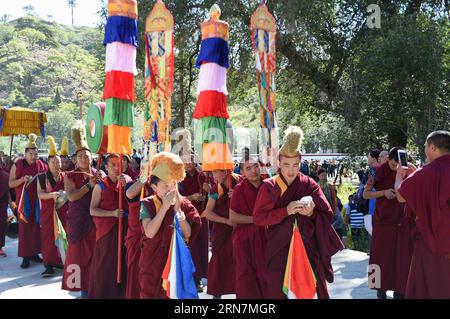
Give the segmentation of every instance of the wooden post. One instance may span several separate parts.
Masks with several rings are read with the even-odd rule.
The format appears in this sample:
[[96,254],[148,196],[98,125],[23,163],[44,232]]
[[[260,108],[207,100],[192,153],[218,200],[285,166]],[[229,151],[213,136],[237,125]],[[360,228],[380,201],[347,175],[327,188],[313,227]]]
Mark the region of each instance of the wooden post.
[[[122,232],[123,225],[123,218],[119,216],[118,227],[118,249],[117,270],[117,283],[121,283],[122,277],[122,238],[123,236]],[[123,187],[121,183],[119,181],[119,210],[123,209]],[[121,153],[120,155],[120,166],[119,170],[121,175],[122,173],[123,167],[122,163],[123,159],[123,155]]]
[[82,100],[83,94],[81,90],[80,89],[77,93],[77,97],[79,101],[79,112],[80,120],[82,120],[83,114],[82,108],[83,102]]
[[10,150],[9,155],[11,159],[12,153],[12,149],[13,145],[14,135],[11,135]]
[[103,155],[104,154],[98,154],[97,169],[97,171],[101,170]]

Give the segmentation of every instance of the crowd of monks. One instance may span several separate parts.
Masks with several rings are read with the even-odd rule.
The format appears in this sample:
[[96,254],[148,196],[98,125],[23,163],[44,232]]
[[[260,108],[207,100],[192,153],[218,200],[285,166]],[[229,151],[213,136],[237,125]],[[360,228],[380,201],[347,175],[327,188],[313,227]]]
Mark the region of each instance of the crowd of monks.
[[[240,175],[224,170],[203,173],[193,155],[187,157],[165,152],[157,154],[150,163],[152,176],[145,181],[128,164],[129,158],[123,157],[126,171],[121,173],[120,155],[108,154],[104,159],[104,169],[94,169],[91,151],[86,147],[78,148],[74,156],[75,167],[66,164],[63,170],[60,155],[49,156],[47,164],[38,159],[37,147],[26,148],[24,157],[16,160],[8,174],[0,171],[0,211],[7,211],[9,187],[15,189],[17,201],[25,191],[29,206],[26,222],[20,221],[18,255],[23,258],[22,267],[27,268],[31,262],[41,262],[38,254],[42,253],[46,274],[52,274],[55,267],[63,269],[62,289],[81,292],[81,298],[167,298],[162,283],[162,273],[168,257],[175,214],[180,222],[181,231],[190,250],[195,267],[194,277],[200,291],[202,279],[207,278],[207,293],[217,298],[227,294],[235,294],[238,299],[286,299],[282,289],[293,224],[297,222],[316,281],[318,298],[329,298],[327,284],[335,280],[330,258],[344,247],[331,224],[333,212],[320,186],[311,178],[299,172],[301,154],[299,145],[292,147],[281,147],[278,157],[278,174],[271,177],[261,175],[261,167],[257,159],[245,153],[240,162]],[[374,287],[381,295],[390,289],[403,298],[450,298],[450,132],[436,131],[428,136],[425,146],[428,164],[419,170],[410,165],[408,169],[401,168],[396,150],[391,150],[388,162],[377,168],[367,185],[377,199],[369,264],[379,265],[381,272],[380,285]],[[55,244],[55,211],[67,234],[68,245],[64,263]],[[61,206],[54,206],[62,191],[66,192],[68,201]],[[298,200],[311,195],[312,203],[306,205]]]

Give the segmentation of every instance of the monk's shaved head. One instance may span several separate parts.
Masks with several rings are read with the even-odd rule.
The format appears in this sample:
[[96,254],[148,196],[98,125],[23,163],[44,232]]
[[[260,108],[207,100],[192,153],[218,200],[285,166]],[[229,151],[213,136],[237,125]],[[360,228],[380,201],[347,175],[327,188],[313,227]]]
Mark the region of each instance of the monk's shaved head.
[[436,147],[442,151],[446,152],[450,152],[450,131],[441,130],[439,131],[435,131],[429,134],[426,141],[426,144],[430,145],[431,144],[435,145]]
[[389,155],[389,151],[385,150],[384,150],[380,152],[379,157],[379,158],[382,157],[388,157]]
[[379,165],[381,165],[388,161],[389,152],[386,150],[382,150],[384,151],[381,151],[379,155],[378,160]]

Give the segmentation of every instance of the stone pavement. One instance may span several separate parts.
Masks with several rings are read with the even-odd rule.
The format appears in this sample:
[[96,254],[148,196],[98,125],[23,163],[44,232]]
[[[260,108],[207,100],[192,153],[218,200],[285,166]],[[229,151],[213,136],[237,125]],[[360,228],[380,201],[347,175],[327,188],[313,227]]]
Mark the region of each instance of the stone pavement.
[[[5,258],[0,258],[0,299],[75,299],[80,293],[67,292],[60,289],[61,285],[61,270],[54,270],[58,272],[51,278],[42,278],[41,274],[44,270],[44,266],[41,264],[32,263],[28,269],[21,269],[20,266],[22,259],[17,256],[17,247],[18,241],[7,238],[6,243],[5,252],[9,255]],[[367,254],[350,250],[344,250],[334,256],[332,261],[335,274],[335,282],[329,286],[330,296],[333,299],[376,299],[376,292],[367,288],[367,274],[368,258]],[[200,299],[209,299],[213,297],[204,293],[200,293]],[[235,295],[225,295],[223,299],[230,299],[235,298]]]

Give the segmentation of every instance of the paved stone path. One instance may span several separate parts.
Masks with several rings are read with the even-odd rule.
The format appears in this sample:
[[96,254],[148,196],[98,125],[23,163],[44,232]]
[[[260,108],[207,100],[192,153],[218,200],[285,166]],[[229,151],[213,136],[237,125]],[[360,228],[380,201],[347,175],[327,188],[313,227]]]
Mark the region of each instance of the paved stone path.
[[[57,272],[55,276],[51,278],[42,278],[41,274],[44,270],[43,264],[32,263],[28,269],[21,269],[20,266],[22,258],[17,257],[17,240],[12,240],[7,237],[5,251],[9,255],[5,258],[0,258],[0,299],[70,299],[76,298],[79,294],[61,290],[61,270],[56,270]],[[376,299],[376,292],[367,288],[367,274],[368,258],[367,254],[350,250],[343,250],[334,256],[332,261],[335,274],[335,282],[329,286],[330,293],[330,297],[334,299]],[[201,293],[199,298],[206,299],[213,297],[205,293]],[[236,298],[234,295],[225,295],[224,299]]]

